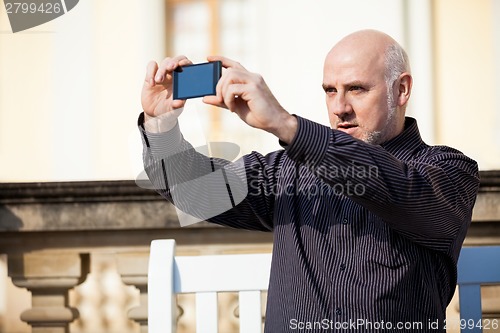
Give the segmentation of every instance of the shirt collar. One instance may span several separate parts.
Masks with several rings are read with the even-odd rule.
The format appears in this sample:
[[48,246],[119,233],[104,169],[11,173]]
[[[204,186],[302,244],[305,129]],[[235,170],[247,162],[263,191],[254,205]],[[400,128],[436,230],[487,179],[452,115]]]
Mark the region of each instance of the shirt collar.
[[381,145],[382,147],[397,158],[401,156],[406,155],[407,157],[407,152],[413,152],[418,149],[423,145],[426,145],[421,138],[416,119],[409,117],[405,117],[405,124],[403,132],[397,136]]

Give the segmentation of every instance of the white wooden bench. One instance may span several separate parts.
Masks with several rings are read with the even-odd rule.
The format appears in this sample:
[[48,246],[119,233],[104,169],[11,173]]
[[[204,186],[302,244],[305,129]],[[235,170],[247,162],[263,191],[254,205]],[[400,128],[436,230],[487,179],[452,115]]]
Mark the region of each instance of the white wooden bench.
[[150,252],[148,278],[148,333],[167,333],[176,332],[176,294],[183,293],[196,293],[196,333],[217,333],[218,328],[217,292],[239,292],[239,307],[240,333],[253,333],[262,332],[261,292],[268,289],[271,260],[271,254],[251,254],[196,256],[175,256],[175,240],[152,240]]

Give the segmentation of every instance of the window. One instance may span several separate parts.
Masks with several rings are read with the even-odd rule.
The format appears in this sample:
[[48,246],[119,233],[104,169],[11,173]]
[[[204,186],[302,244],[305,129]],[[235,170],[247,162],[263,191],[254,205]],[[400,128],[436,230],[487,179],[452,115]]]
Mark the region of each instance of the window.
[[[167,54],[172,55],[185,54],[195,63],[205,62],[207,55],[219,54],[236,60],[242,63],[247,67],[255,62],[257,45],[256,41],[258,32],[253,28],[257,22],[255,0],[167,0]],[[208,123],[207,134],[208,141],[219,141],[224,139],[224,135],[234,130],[234,115],[217,108],[211,108],[201,103],[195,108],[200,109],[208,109],[207,112],[197,112],[198,118],[202,117],[203,127]],[[185,113],[181,117],[186,118],[194,116]],[[195,121],[200,122],[200,118]]]

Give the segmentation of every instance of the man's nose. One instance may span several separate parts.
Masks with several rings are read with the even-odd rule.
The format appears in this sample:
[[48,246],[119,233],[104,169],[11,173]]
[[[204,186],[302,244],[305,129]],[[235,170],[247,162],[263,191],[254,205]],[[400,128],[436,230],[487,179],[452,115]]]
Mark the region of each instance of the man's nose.
[[331,112],[338,117],[341,118],[353,112],[352,106],[351,105],[347,99],[341,94],[337,94],[333,100],[330,107],[331,107]]

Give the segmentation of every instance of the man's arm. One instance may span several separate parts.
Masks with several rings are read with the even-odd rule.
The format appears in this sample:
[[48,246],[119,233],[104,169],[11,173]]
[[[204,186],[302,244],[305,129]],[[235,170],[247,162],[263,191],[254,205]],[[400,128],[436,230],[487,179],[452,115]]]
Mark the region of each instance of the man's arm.
[[413,152],[411,159],[406,160],[397,158],[382,147],[365,143],[346,134],[302,118],[298,117],[300,129],[292,143],[286,148],[288,156],[299,163],[306,165],[321,179],[331,186],[344,189],[344,193],[380,217],[393,229],[420,244],[443,251],[447,251],[459,233],[468,227],[479,183],[477,163],[451,148],[443,147],[432,147],[420,156]]
[[239,63],[233,60],[219,56],[208,57],[208,61],[221,61],[225,70],[217,85],[215,96],[206,96],[202,99],[205,103],[228,109],[236,114],[249,126],[263,130],[275,135],[278,139],[286,144],[291,142],[296,133],[298,124],[296,118],[286,111],[275,98],[263,78],[258,74],[249,72]]
[[[172,201],[180,209],[200,219],[216,219],[218,223],[249,229],[268,230],[272,227],[272,205],[264,202],[272,201],[272,196],[252,196],[252,205],[259,208],[255,210],[245,198],[247,192],[245,163],[232,163],[219,159],[209,158],[196,152],[194,148],[182,138],[177,122],[177,118],[186,100],[173,100],[173,72],[177,67],[191,64],[190,60],[183,56],[164,59],[160,64],[151,61],[148,65],[141,95],[141,101],[144,112],[139,121],[144,147],[144,163],[146,172],[156,188],[163,196]],[[272,186],[273,177],[259,177],[266,167],[265,158],[253,157],[260,161],[253,166],[259,165],[259,173],[251,172],[247,175],[257,176],[263,182],[261,187]],[[272,193],[272,191],[263,191],[263,193]],[[270,208],[263,211],[262,207]],[[265,203],[256,202],[261,200]]]
[[[260,189],[272,185],[274,178],[263,178],[267,163],[261,155],[248,156],[236,162],[231,162],[221,159],[210,158],[196,151],[182,136],[176,120],[172,126],[172,118],[165,118],[151,119],[144,123],[144,117],[142,113],[138,121],[144,148],[143,155],[145,170],[156,191],[173,204],[181,211],[192,216],[179,215],[181,226],[204,220],[232,227],[254,230],[268,231],[272,229],[272,205],[267,202],[273,199],[270,191],[249,195],[248,183],[253,183],[255,178],[262,182]],[[153,129],[170,128],[167,132],[148,132],[148,124],[151,120],[155,121]],[[246,160],[253,161],[251,172],[246,170]]]

